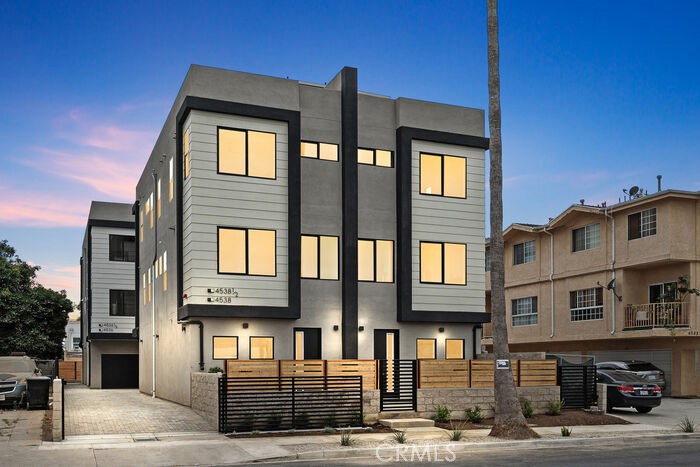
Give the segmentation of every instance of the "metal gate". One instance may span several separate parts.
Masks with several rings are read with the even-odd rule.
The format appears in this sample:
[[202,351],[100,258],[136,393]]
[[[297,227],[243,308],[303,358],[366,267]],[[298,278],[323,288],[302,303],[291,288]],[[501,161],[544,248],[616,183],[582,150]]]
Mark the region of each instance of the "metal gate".
[[592,365],[560,365],[557,368],[557,381],[560,388],[560,396],[564,401],[566,407],[571,408],[589,408],[593,402],[597,400],[596,367]]
[[380,412],[386,412],[409,411],[416,411],[417,389],[417,383],[416,360],[379,360],[380,404]]

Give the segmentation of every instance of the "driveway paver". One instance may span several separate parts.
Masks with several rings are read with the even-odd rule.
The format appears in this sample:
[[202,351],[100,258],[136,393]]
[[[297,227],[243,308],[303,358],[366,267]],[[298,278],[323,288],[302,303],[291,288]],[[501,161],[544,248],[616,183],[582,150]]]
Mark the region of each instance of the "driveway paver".
[[136,389],[111,389],[107,390],[91,389],[81,385],[67,385],[65,389],[65,424],[66,436],[159,433],[186,432],[191,433],[212,432],[216,429],[205,419],[190,408],[165,400],[151,397],[141,393]]

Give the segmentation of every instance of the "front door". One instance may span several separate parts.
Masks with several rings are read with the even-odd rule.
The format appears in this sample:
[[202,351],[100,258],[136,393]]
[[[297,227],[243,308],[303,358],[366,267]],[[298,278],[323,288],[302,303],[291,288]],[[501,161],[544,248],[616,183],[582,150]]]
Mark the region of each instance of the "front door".
[[321,328],[294,328],[294,360],[310,360],[321,359]]

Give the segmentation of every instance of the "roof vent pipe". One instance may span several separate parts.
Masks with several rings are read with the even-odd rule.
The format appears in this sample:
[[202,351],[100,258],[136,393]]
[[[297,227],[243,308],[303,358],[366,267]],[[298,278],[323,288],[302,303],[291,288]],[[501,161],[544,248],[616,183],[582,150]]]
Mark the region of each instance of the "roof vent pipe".
[[662,175],[658,175],[656,176],[657,180],[657,191],[661,192],[661,183]]

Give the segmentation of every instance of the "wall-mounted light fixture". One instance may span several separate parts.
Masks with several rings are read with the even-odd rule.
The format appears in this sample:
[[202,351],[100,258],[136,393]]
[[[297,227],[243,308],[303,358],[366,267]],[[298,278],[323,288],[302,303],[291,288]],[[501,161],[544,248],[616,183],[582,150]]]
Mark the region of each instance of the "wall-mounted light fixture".
[[333,331],[338,331],[339,329],[339,325],[333,325]]
[[444,333],[445,329],[444,327],[439,327],[438,331],[441,333]]
[[245,322],[243,323],[242,324],[242,328],[244,329],[248,329],[249,325],[249,323]]
[[365,328],[364,326],[359,326],[358,330],[359,332],[363,332]]

